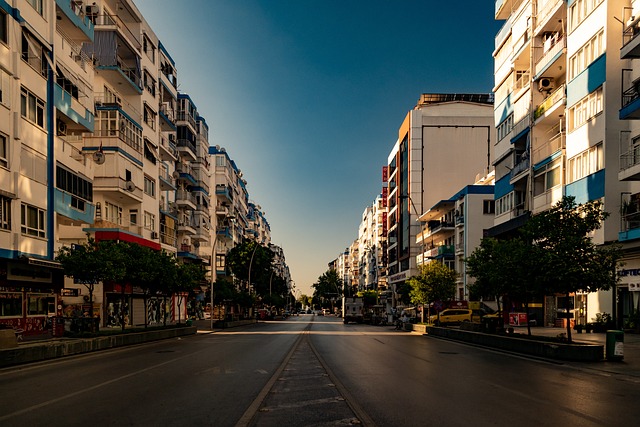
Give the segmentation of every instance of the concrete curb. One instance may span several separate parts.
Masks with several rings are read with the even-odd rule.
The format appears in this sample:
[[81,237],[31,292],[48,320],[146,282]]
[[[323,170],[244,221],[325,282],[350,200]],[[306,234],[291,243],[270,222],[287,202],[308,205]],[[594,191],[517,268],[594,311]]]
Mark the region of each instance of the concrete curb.
[[41,361],[50,359],[102,350],[183,336],[196,334],[197,327],[182,327],[169,329],[130,333],[82,339],[71,339],[24,344],[14,348],[0,349],[0,368],[26,363]]

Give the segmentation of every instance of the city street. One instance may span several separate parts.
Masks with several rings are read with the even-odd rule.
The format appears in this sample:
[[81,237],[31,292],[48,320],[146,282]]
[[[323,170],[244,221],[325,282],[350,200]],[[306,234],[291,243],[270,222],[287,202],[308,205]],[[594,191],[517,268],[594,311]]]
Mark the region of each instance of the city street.
[[334,316],[299,315],[283,321],[261,322],[253,326],[203,333],[192,336],[0,370],[0,426],[120,426],[124,425],[155,426],[212,426],[347,425],[356,424],[386,426],[428,425],[433,426],[484,425],[555,426],[560,424],[585,426],[634,425],[637,421],[637,403],[640,399],[640,377],[611,374],[577,363],[558,363],[536,360],[379,326],[345,324]]

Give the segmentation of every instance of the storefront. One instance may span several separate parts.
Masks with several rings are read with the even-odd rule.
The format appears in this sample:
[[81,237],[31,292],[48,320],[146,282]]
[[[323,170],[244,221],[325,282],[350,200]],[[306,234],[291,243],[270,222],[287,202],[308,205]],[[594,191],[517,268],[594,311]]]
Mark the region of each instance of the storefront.
[[58,294],[63,282],[63,274],[58,263],[30,258],[26,258],[18,260],[0,260],[0,324],[12,328],[24,336],[52,335],[52,319],[59,314]]

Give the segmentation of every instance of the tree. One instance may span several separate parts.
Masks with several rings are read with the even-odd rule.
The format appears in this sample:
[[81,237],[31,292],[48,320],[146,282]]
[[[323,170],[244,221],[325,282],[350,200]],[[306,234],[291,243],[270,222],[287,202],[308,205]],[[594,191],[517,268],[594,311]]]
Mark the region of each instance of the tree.
[[321,304],[329,300],[331,306],[333,309],[333,301],[342,297],[343,284],[336,271],[331,269],[324,273],[319,277],[317,282],[312,285],[314,289],[313,299],[315,303],[317,301]]
[[[498,240],[490,238],[483,239],[480,246],[466,260],[468,273],[476,278],[476,282],[470,286],[470,290],[474,294],[484,297],[488,296],[495,297],[499,304],[498,308],[500,313],[500,299],[506,296],[513,298],[523,303],[528,318],[530,317],[529,308],[529,302],[535,297],[545,294],[544,283],[540,281],[538,275],[548,264],[546,252],[520,236],[506,240]],[[532,334],[528,323],[528,335]]]
[[184,294],[187,293],[192,292],[196,286],[197,286],[205,280],[205,271],[201,264],[189,263],[182,264],[179,264],[177,268],[177,279],[174,283],[172,289],[173,293],[175,293],[177,298],[178,312],[178,323],[180,323],[180,319],[181,305],[184,299]]
[[439,262],[434,261],[420,266],[420,273],[416,276],[412,277],[407,281],[411,288],[409,294],[412,303],[417,304],[426,305],[438,301],[447,301],[453,299],[455,296],[457,273],[445,265]]
[[251,281],[250,286],[253,285],[257,295],[264,296],[269,294],[269,282],[277,277],[272,277],[274,254],[272,250],[254,241],[246,241],[231,249],[227,254],[226,261],[229,270],[239,279],[247,282]]
[[[89,295],[89,312],[92,317],[95,286],[101,282],[120,282],[126,274],[126,256],[115,241],[97,241],[89,236],[87,243],[61,247],[55,259],[62,264],[65,276],[73,277],[75,282],[80,283],[87,288]],[[92,332],[95,324],[91,322]]]
[[[523,228],[523,233],[527,239],[547,255],[545,259],[546,264],[538,273],[538,280],[542,281],[549,293],[565,294],[567,303],[566,314],[570,313],[569,300],[570,295],[578,291],[591,292],[608,290],[618,282],[618,266],[622,257],[621,247],[614,245],[606,245],[598,246],[594,244],[591,236],[594,231],[599,229],[609,214],[603,210],[602,202],[592,201],[582,204],[576,204],[574,197],[566,196],[550,209],[532,217]],[[571,330],[569,318],[567,318],[567,338],[571,343]]]

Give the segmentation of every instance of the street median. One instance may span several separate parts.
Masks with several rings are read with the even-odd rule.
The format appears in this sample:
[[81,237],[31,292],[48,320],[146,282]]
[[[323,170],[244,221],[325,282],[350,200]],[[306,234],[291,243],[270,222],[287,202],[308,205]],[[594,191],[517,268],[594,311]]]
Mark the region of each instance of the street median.
[[89,338],[65,339],[42,342],[33,342],[21,344],[17,347],[0,349],[0,368],[10,366],[41,361],[78,354],[154,341],[196,334],[197,327],[180,327],[182,328],[160,329],[151,331],[109,335]]
[[427,326],[425,331],[429,336],[440,337],[511,352],[552,359],[569,361],[592,362],[601,362],[604,358],[604,346],[602,345],[577,342],[569,343],[551,340],[545,337],[532,336],[527,338],[510,335],[483,333],[450,328]]

